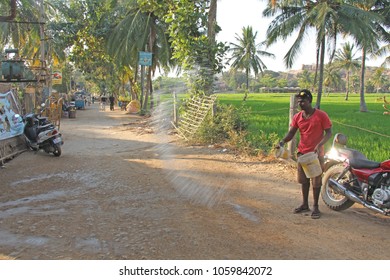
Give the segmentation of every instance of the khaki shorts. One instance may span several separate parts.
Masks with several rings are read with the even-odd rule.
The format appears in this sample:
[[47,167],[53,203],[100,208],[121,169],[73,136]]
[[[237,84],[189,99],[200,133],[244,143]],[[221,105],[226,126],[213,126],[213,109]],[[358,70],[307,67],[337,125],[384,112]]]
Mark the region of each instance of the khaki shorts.
[[[301,165],[302,164],[297,163],[297,179],[298,183],[303,184],[310,184],[310,179],[312,182],[312,184],[313,188],[317,188],[321,187],[322,183],[322,174],[314,178],[307,178]],[[324,158],[323,156],[319,156],[319,160],[322,168],[323,171],[324,169]],[[303,154],[298,153],[297,156],[298,157]]]

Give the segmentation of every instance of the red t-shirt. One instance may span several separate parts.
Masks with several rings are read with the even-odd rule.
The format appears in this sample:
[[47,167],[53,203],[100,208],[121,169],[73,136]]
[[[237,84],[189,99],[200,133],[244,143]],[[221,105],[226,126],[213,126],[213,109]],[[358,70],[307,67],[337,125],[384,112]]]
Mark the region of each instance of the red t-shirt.
[[[316,146],[322,139],[324,135],[324,130],[331,128],[332,124],[328,116],[325,112],[315,108],[315,112],[307,119],[303,118],[303,111],[300,112],[293,116],[293,120],[291,126],[299,129],[300,133],[300,141],[298,145],[298,152],[305,154],[309,152],[313,152]],[[323,147],[321,147],[320,154],[323,155],[324,151]]]

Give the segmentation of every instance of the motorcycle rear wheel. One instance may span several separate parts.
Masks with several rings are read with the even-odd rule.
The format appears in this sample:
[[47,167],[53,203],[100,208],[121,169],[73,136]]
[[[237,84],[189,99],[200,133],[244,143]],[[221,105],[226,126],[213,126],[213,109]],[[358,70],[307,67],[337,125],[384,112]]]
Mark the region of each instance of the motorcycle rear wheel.
[[[340,193],[334,190],[329,184],[329,178],[337,179],[341,174],[344,170],[344,166],[340,164],[336,165],[332,166],[324,173],[322,181],[322,186],[321,195],[322,199],[327,206],[331,209],[336,211],[340,211],[345,210],[351,207],[355,203],[346,197]],[[352,181],[352,174],[348,171],[342,178],[338,180],[339,183],[342,184]]]
[[58,157],[60,156],[62,152],[61,147],[59,144],[55,144],[54,149],[55,149],[53,153],[54,156]]

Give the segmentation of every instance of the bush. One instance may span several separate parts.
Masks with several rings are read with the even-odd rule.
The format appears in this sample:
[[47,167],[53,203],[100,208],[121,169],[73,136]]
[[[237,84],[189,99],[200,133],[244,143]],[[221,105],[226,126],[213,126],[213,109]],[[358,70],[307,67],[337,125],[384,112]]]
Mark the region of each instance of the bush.
[[250,133],[248,133],[247,140],[251,147],[253,147],[254,152],[251,153],[253,154],[267,156],[270,152],[274,150],[275,144],[279,142],[280,138],[277,133],[272,133],[268,134],[260,129],[259,134],[254,135]]
[[210,112],[205,119],[197,132],[191,141],[201,144],[227,144],[230,148],[247,155],[258,155],[258,150],[248,138],[248,131],[247,133],[248,124],[249,108],[242,107],[238,108],[232,105],[221,104],[217,104],[214,115]]
[[249,107],[236,107],[232,105],[222,104],[217,104],[214,115],[210,112],[205,119],[191,141],[194,143],[205,145],[212,144],[226,144],[232,149],[244,154],[253,156],[266,155],[273,149],[274,144],[278,141],[279,137],[276,133],[267,134],[263,131],[259,131],[259,134],[255,135],[251,134],[248,130],[249,120],[251,113]]
[[198,131],[194,137],[199,143],[204,144],[212,144],[223,143],[227,141],[234,135],[239,135],[246,129],[247,125],[246,121],[239,114],[238,109],[231,105],[217,104],[214,115],[210,112],[202,123]]

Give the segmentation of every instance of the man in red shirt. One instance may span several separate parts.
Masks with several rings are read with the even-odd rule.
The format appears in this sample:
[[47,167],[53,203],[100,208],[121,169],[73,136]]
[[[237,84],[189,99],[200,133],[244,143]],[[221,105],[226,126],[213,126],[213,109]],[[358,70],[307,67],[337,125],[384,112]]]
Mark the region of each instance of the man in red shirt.
[[[299,129],[300,135],[300,141],[298,145],[298,157],[309,152],[314,152],[318,154],[321,165],[323,165],[324,149],[323,145],[330,139],[332,133],[331,130],[332,124],[327,114],[320,110],[312,107],[312,95],[310,91],[306,89],[302,90],[296,95],[298,104],[301,109],[301,111],[294,116],[288,132],[278,145],[281,147],[293,138]],[[294,213],[300,213],[310,211],[308,200],[310,185],[310,179],[312,180],[313,194],[313,210],[311,216],[314,219],[319,219],[321,214],[318,205],[319,198],[322,182],[322,174],[313,178],[306,178],[306,176],[300,163],[298,163],[297,169],[298,181],[302,186],[302,191],[303,201],[302,205],[294,209]]]

